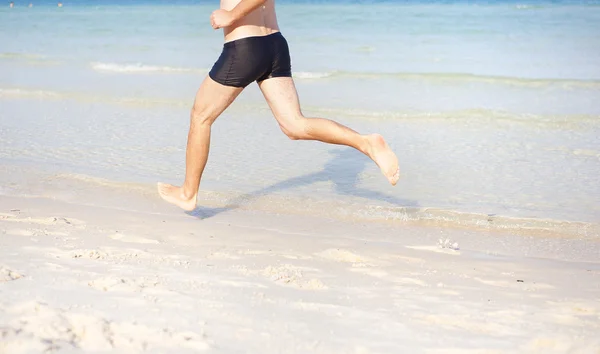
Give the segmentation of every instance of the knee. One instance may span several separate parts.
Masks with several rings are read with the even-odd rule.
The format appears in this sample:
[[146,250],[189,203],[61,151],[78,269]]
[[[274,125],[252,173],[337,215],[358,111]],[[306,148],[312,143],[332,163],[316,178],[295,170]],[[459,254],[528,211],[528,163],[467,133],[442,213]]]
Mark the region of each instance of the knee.
[[212,124],[214,120],[211,115],[209,111],[206,109],[204,109],[195,105],[195,106],[192,107],[191,114],[191,120],[201,125],[208,125],[208,126],[212,125]]
[[308,135],[308,119],[300,115],[292,119],[288,120],[283,124],[280,124],[280,128],[286,136],[292,140],[298,140],[307,139]]
[[290,130],[284,126],[280,126],[280,127],[282,131],[289,139],[294,140],[298,140],[302,139],[302,135],[298,132],[300,131],[294,130],[295,129]]

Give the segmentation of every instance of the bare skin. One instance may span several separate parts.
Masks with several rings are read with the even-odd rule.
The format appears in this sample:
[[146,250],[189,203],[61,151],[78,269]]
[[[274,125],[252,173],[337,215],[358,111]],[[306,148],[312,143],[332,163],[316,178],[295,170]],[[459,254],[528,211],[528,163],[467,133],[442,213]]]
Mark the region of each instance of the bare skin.
[[[317,140],[325,143],[350,146],[362,152],[376,163],[391,185],[396,185],[399,178],[398,159],[380,134],[362,135],[355,131],[334,121],[323,118],[308,118],[302,114],[296,89],[292,78],[288,77],[269,78],[259,83],[259,87],[281,129],[292,140]],[[188,211],[194,211],[201,178],[209,156],[211,125],[217,118],[237,97],[243,89],[221,85],[207,76],[198,90],[192,110],[186,153],[186,176],[182,186],[158,183],[158,192],[164,200]],[[276,17],[274,0],[221,0],[221,9],[214,11],[210,19],[212,27],[216,29],[223,28],[226,42],[246,37],[267,35],[279,31]]]

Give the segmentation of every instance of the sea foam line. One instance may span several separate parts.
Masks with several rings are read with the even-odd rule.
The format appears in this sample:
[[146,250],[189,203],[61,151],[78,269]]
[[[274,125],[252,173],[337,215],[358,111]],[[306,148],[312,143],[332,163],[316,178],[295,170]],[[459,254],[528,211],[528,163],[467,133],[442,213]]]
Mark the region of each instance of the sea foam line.
[[304,79],[318,79],[327,78],[332,76],[336,73],[332,72],[297,72],[293,73],[293,78]]
[[46,57],[42,55],[38,54],[30,53],[8,52],[1,52],[0,55],[0,59],[26,59],[30,60],[35,59],[37,60],[42,59],[46,59]]
[[585,88],[589,89],[600,90],[600,80],[593,79],[585,80],[582,79],[536,78],[484,75],[468,73],[427,73],[395,72],[370,72],[348,71],[335,71],[313,72],[298,72],[293,74],[294,77],[300,79],[351,79],[384,80],[411,81],[459,84],[464,83],[479,83],[495,85],[528,87],[537,88],[553,87],[570,88]]
[[165,72],[183,72],[181,73],[190,72],[194,72],[203,73],[208,70],[203,69],[191,68],[177,67],[163,66],[147,65],[139,63],[131,64],[106,63],[100,62],[94,62],[90,64],[93,70],[100,71],[122,73],[132,73]]
[[[293,77],[301,80],[346,79],[388,80],[411,81],[425,81],[456,84],[465,83],[480,83],[496,85],[533,87],[535,88],[557,86],[564,88],[584,88],[600,90],[600,80],[590,79],[591,80],[547,78],[531,78],[485,75],[466,73],[422,73],[400,72],[375,72],[341,71],[334,70],[317,72],[305,71],[293,72]],[[93,62],[91,66],[93,70],[107,72],[128,74],[141,73],[208,73],[209,69],[149,65],[140,63],[128,64]]]
[[[99,71],[119,73],[130,73],[175,72],[173,73],[182,72],[186,72],[207,73],[209,69],[190,68],[165,66],[149,65],[140,63],[124,64],[114,63],[94,62],[90,64],[93,70]],[[294,78],[303,79],[318,79],[330,77],[336,73],[332,72],[296,72],[292,74]]]

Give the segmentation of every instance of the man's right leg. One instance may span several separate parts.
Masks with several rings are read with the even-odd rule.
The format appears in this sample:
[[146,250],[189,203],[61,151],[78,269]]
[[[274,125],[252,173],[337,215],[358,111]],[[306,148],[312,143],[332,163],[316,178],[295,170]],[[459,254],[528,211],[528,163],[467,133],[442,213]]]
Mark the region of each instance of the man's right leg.
[[399,169],[397,157],[380,134],[362,135],[347,127],[332,120],[323,118],[307,118],[302,114],[295,85],[291,77],[276,77],[267,79],[259,83],[260,88],[283,132],[292,139],[315,140],[331,144],[345,145],[355,148],[369,157],[380,167],[381,171],[391,185],[396,185],[399,179]]
[[208,159],[210,144],[211,125],[216,119],[234,100],[242,92],[243,88],[221,85],[207,76],[201,85],[197,93],[191,114],[186,153],[186,170],[185,181],[181,187],[166,184],[158,183],[158,191],[161,197],[166,201],[189,211],[195,209],[197,194],[202,174]]

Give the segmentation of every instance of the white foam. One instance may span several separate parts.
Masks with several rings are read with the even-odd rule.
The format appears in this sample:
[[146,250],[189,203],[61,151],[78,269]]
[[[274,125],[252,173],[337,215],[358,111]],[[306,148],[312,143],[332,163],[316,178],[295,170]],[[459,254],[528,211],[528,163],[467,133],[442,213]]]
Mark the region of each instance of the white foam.
[[[207,70],[192,68],[178,67],[164,66],[148,65],[140,63],[135,63],[123,64],[115,63],[93,62],[91,66],[93,70],[100,71],[122,73],[132,73],[155,72],[207,72]],[[333,72],[295,72],[293,74],[294,78],[303,79],[317,79],[326,78],[332,76]]]
[[520,10],[525,9],[534,9],[541,8],[544,6],[537,5],[519,4],[518,3],[515,7],[515,8]]
[[191,68],[176,67],[147,65],[139,63],[131,64],[103,63],[101,62],[95,62],[90,64],[92,68],[97,71],[103,71],[123,73],[157,72],[205,72],[202,70]]
[[329,72],[298,72],[293,74],[294,78],[305,79],[315,79],[326,78],[332,76],[333,74]]
[[11,96],[46,97],[60,97],[60,94],[56,92],[45,90],[35,90],[15,88],[0,88],[0,97]]

